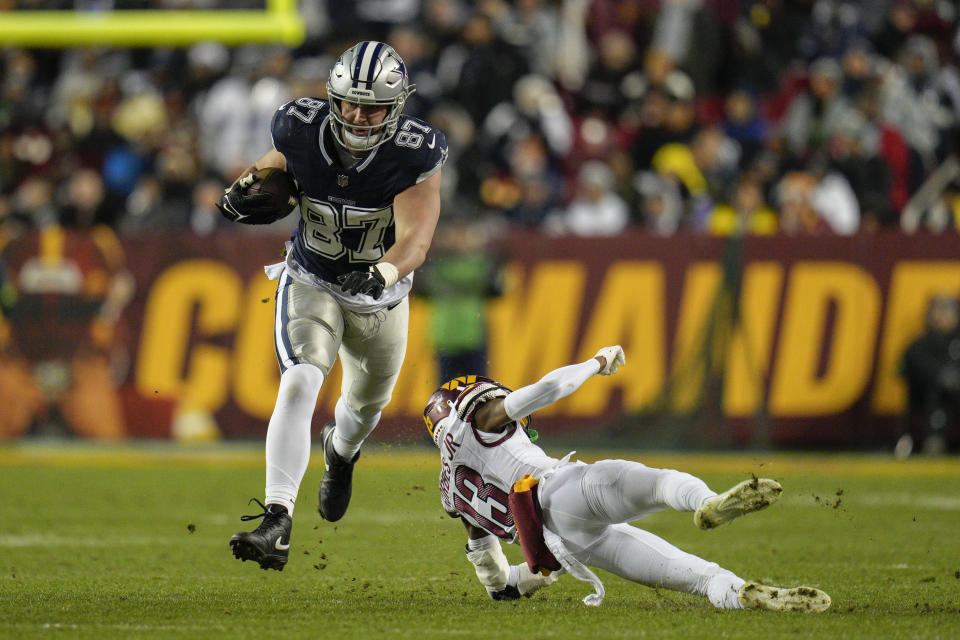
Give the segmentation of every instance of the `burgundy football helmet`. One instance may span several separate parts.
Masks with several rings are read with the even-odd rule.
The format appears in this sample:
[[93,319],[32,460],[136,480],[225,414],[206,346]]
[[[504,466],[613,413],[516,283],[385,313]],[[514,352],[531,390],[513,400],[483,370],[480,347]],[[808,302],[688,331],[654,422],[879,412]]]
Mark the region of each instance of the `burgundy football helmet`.
[[[470,375],[458,377],[443,384],[429,398],[423,413],[423,417],[427,430],[435,444],[439,447],[437,426],[455,410],[460,419],[470,421],[475,411],[484,403],[494,398],[506,397],[512,390],[488,377]],[[520,425],[525,428],[530,424],[530,418],[526,417],[518,421]],[[532,435],[532,440],[536,438],[536,432],[528,431],[528,435]]]

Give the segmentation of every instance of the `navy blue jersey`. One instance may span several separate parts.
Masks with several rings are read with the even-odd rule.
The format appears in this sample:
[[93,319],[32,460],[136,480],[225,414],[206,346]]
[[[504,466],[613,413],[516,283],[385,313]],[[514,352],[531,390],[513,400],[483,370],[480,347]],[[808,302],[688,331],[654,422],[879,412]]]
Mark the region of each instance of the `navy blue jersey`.
[[375,148],[351,168],[343,168],[330,127],[332,122],[327,102],[316,98],[300,98],[281,106],[274,116],[271,125],[274,147],[285,156],[288,170],[299,184],[301,220],[293,239],[292,256],[304,269],[329,282],[335,282],[338,275],[376,263],[395,242],[395,230],[392,204],[395,196],[437,171],[447,158],[447,146],[443,132],[416,118],[401,116],[396,133],[389,141]]

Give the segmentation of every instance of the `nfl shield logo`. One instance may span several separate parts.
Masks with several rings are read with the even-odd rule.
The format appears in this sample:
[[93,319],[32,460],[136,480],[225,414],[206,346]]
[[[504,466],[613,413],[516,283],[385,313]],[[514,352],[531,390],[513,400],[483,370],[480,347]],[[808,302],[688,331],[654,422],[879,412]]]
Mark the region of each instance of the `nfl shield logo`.
[[348,184],[348,176],[342,174],[338,174],[337,179],[337,183],[339,187],[346,187]]

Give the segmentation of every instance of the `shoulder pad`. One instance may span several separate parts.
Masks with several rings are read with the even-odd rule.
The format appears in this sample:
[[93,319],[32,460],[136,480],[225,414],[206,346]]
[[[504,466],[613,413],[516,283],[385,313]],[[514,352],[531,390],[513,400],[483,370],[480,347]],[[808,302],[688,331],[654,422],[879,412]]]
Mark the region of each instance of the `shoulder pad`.
[[391,143],[411,159],[420,174],[429,173],[445,163],[447,158],[448,152],[447,142],[444,133],[439,129],[417,118],[410,116],[402,116],[399,129],[392,138]]
[[282,151],[292,145],[310,138],[303,136],[303,129],[310,127],[318,127],[326,116],[328,111],[327,102],[319,98],[307,97],[301,97],[280,106],[274,114],[271,124],[271,133],[275,149]]

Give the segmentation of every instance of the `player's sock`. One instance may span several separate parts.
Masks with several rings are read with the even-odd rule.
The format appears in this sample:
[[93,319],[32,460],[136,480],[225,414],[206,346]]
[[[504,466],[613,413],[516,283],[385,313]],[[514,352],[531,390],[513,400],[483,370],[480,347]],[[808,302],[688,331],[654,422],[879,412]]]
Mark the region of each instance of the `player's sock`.
[[372,431],[379,421],[381,413],[378,412],[372,416],[366,418],[348,406],[342,397],[337,400],[335,408],[335,418],[336,430],[333,436],[333,445],[336,452],[346,460],[352,460],[359,451],[365,439]]
[[667,469],[662,469],[658,477],[656,487],[656,498],[661,504],[666,504],[674,510],[687,512],[695,511],[708,499],[716,495],[702,480],[688,473]]
[[265,450],[266,456],[266,476],[265,503],[283,505],[292,517],[298,491],[309,460],[311,440],[310,436],[311,420],[320,388],[324,380],[324,375],[317,367],[307,364],[299,364],[289,368],[282,374],[275,408],[268,425]]
[[707,597],[713,606],[723,609],[743,609],[744,607],[738,597],[738,592],[745,581],[733,574],[725,570],[711,577],[707,585],[706,592]]

